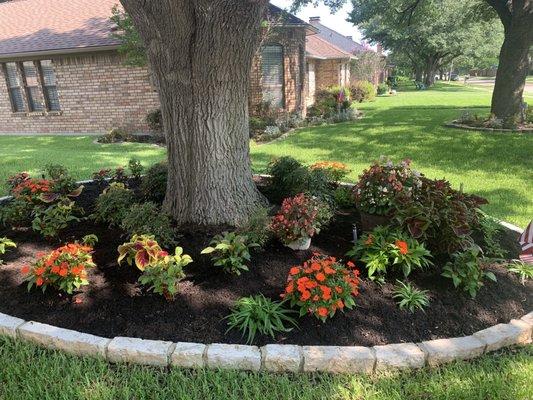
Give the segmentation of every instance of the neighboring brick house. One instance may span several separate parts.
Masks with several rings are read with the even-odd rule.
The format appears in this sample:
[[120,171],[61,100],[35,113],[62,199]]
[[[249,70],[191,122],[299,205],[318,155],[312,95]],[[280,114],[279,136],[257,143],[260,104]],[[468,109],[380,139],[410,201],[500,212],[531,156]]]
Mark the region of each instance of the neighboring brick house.
[[[334,30],[322,24],[320,17],[311,17],[308,23],[318,30],[316,37],[326,42],[334,48],[344,53],[351,55],[352,59],[356,59],[358,54],[367,51],[374,51],[370,48],[363,45],[353,40],[352,36],[345,36]],[[373,83],[376,85],[386,79],[386,71],[376,71]],[[347,81],[354,81],[360,79],[360,78],[351,74]],[[378,49],[377,53],[381,55],[381,46],[378,45]]]
[[[159,107],[158,95],[151,84],[149,70],[145,67],[124,66],[122,56],[117,52],[120,42],[110,36],[115,27],[110,20],[112,8],[119,0],[17,0],[0,4],[0,133],[105,133],[115,126],[133,132],[148,131],[144,118],[149,110]],[[251,75],[250,104],[252,111],[265,101],[288,112],[305,113],[306,104],[305,99],[305,36],[316,33],[316,29],[303,21],[271,5],[269,9],[269,18],[276,22],[270,34],[254,59]]]
[[306,48],[307,58],[307,91],[306,104],[309,106],[313,104],[315,100],[315,92],[331,86],[349,86],[350,82],[350,61],[356,57],[333,45],[318,35],[307,36]]

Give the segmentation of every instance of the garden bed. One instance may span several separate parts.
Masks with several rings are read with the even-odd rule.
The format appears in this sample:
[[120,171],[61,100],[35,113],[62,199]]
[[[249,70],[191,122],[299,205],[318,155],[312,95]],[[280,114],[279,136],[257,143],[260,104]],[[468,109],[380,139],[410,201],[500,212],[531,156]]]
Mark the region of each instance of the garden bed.
[[[174,302],[170,303],[160,296],[148,292],[137,282],[140,272],[135,268],[117,265],[117,247],[128,239],[120,230],[88,221],[77,224],[64,231],[55,243],[47,242],[31,231],[0,231],[0,237],[7,235],[19,246],[2,257],[7,264],[0,266],[0,312],[26,319],[106,337],[125,336],[165,340],[210,343],[246,343],[238,331],[226,332],[228,322],[224,319],[238,298],[259,293],[276,300],[285,287],[290,268],[310,258],[315,251],[341,258],[351,248],[352,226],[360,223],[356,210],[346,210],[337,214],[332,224],[313,239],[312,247],[307,251],[295,252],[272,240],[263,250],[254,252],[249,271],[237,276],[224,274],[207,256],[199,254],[217,232],[206,229],[188,229],[178,241],[195,262],[185,267],[186,277],[180,284],[180,290]],[[450,280],[434,278],[440,276],[442,264],[437,257],[434,269],[410,275],[411,282],[430,291],[431,304],[427,312],[417,311],[413,314],[399,309],[391,293],[396,276],[390,275],[382,286],[363,278],[356,299],[356,307],[343,313],[339,312],[325,324],[309,314],[298,320],[299,328],[287,333],[278,334],[275,340],[262,336],[257,337],[256,344],[272,343],[312,345],[373,345],[401,342],[416,342],[439,338],[469,335],[479,330],[520,317],[533,309],[532,282],[527,280],[523,286],[517,277],[500,266],[489,267],[498,279],[497,283],[487,281],[474,299],[454,289]],[[54,250],[58,243],[79,239],[88,234],[97,234],[100,242],[95,246],[94,259],[97,267],[88,271],[91,285],[83,287],[79,293],[69,296],[50,289],[43,294],[40,290],[27,291],[21,272],[22,267],[35,261],[37,252]],[[511,259],[518,255],[517,233],[505,229],[498,238]],[[89,213],[99,190],[95,185],[87,185],[77,202]]]

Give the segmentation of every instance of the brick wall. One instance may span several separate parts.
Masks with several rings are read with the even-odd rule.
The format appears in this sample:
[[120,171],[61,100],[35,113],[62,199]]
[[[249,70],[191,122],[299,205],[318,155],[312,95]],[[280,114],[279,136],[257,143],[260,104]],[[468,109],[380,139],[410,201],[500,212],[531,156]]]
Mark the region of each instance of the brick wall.
[[337,85],[340,83],[339,68],[342,62],[339,60],[317,60],[315,66],[316,90],[324,89],[330,86]]
[[[271,33],[268,38],[264,41],[263,45],[276,44],[283,46],[284,78],[284,93],[285,111],[290,112],[305,112],[305,50],[305,29],[301,28],[282,28]],[[249,104],[252,115],[261,104],[263,100],[263,94],[261,81],[262,77],[261,64],[261,52],[259,50],[253,60],[251,74],[249,97]]]
[[145,132],[149,130],[143,120],[147,112],[159,106],[158,96],[151,86],[147,69],[122,65],[122,59],[115,51],[97,54],[52,58],[57,81],[57,86],[61,108],[61,113],[13,113],[8,95],[6,81],[3,70],[0,68],[0,133],[104,133],[115,127],[122,128],[132,132]]

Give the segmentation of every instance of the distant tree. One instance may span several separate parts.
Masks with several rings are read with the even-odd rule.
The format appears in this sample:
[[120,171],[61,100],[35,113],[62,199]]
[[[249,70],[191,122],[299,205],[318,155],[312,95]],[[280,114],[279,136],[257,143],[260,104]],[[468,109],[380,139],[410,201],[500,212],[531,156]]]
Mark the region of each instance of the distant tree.
[[[533,0],[484,0],[497,14],[503,26],[505,36],[499,56],[499,64],[492,99],[491,112],[500,118],[504,118],[521,115],[525,83],[529,68],[529,54],[533,41]],[[487,16],[482,7],[478,7],[480,16]]]
[[377,74],[382,71],[386,63],[385,58],[380,54],[370,49],[357,54],[357,59],[352,61],[350,65],[350,74],[353,80],[365,80],[374,83]]

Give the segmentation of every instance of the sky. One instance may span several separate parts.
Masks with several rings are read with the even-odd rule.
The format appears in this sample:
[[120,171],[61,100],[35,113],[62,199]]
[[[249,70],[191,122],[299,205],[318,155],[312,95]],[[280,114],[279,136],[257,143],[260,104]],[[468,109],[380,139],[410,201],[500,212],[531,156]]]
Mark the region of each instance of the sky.
[[[350,23],[346,21],[351,5],[346,5],[335,14],[331,14],[329,8],[323,5],[316,7],[310,5],[303,8],[297,15],[301,19],[307,22],[309,21],[309,17],[317,16],[321,16],[321,23],[326,26],[337,31],[346,36],[353,36],[354,40],[361,42],[361,35],[357,29]],[[293,1],[289,0],[271,0],[271,3],[283,9],[288,9]]]

